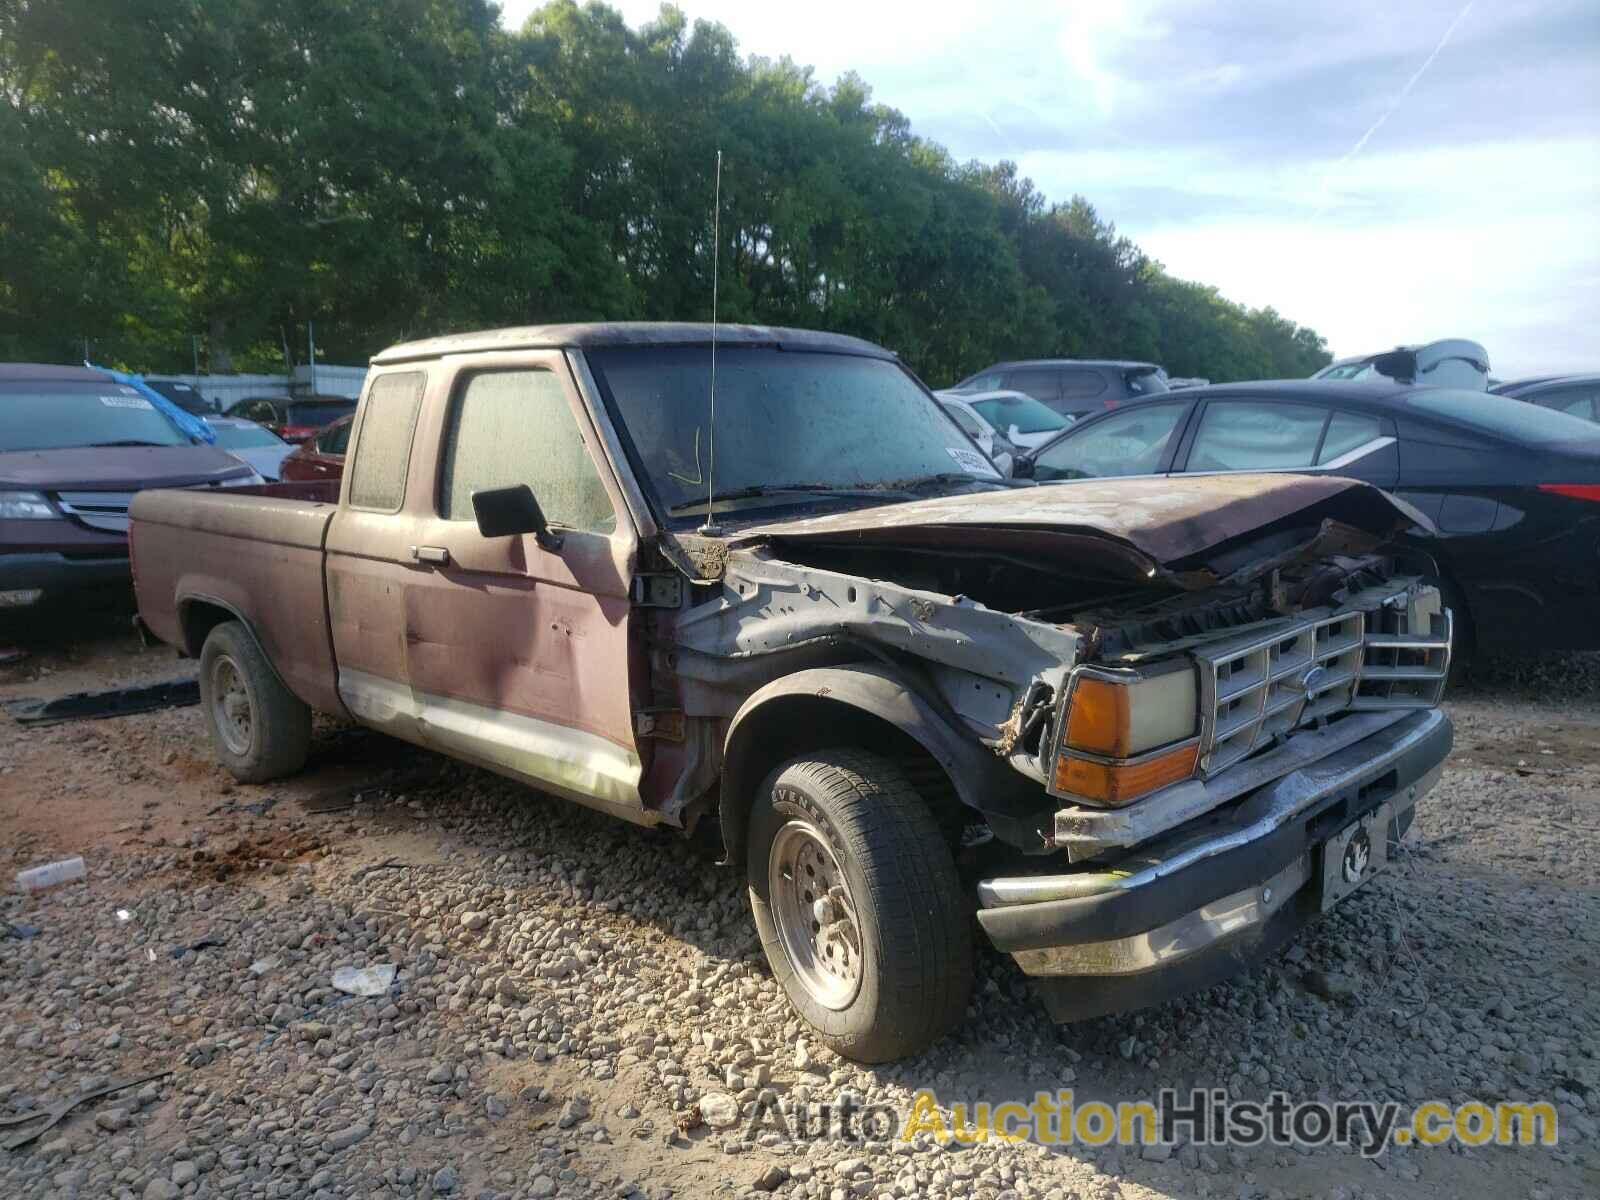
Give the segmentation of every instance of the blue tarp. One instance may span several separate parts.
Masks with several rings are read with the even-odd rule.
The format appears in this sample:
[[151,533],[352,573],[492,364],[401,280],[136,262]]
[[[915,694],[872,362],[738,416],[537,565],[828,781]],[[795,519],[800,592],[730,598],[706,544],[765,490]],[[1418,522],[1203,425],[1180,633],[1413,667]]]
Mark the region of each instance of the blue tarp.
[[90,369],[103,372],[117,382],[135,389],[146,399],[181,433],[207,444],[216,444],[216,434],[206,421],[185,411],[179,406],[147,385],[140,375],[121,372],[86,362],[85,366]]

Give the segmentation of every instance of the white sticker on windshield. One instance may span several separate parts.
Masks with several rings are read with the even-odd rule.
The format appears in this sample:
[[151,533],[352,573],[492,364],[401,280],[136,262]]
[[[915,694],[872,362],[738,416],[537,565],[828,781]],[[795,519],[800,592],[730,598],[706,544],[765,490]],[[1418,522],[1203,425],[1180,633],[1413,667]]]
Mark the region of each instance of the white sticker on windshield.
[[947,447],[947,452],[956,463],[971,474],[986,477],[999,478],[999,472],[979,453],[973,450]]
[[99,399],[103,406],[116,408],[150,410],[154,408],[147,399],[139,396],[113,396],[101,395]]

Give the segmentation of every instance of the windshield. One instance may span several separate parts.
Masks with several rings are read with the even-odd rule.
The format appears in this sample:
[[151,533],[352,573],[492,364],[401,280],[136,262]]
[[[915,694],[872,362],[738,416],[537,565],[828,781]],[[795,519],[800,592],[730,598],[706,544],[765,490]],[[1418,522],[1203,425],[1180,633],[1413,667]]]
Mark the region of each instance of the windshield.
[[[942,409],[895,362],[851,355],[787,351],[772,347],[718,348],[714,480],[708,484],[719,494],[759,489],[889,489],[954,475],[948,490],[970,483],[998,482],[999,475]],[[586,357],[609,400],[638,465],[667,514],[675,514],[706,498],[713,446],[708,427],[709,347],[676,346],[591,350]],[[789,495],[765,497],[765,505],[797,502]]]
[[320,427],[355,411],[357,401],[289,403],[287,410],[286,425],[303,427],[307,426]]
[[1020,395],[1013,397],[999,397],[971,402],[971,407],[975,409],[994,427],[1004,433],[1009,433],[1013,424],[1021,435],[1059,430],[1068,424],[1066,419],[1035,398]]
[[0,387],[0,451],[45,450],[104,445],[137,445],[180,446],[193,444],[134,389],[108,381],[101,382],[31,382],[11,387]]
[[210,426],[216,435],[217,445],[226,449],[238,449],[286,446],[284,442],[266,429],[256,424],[228,424],[211,421]]

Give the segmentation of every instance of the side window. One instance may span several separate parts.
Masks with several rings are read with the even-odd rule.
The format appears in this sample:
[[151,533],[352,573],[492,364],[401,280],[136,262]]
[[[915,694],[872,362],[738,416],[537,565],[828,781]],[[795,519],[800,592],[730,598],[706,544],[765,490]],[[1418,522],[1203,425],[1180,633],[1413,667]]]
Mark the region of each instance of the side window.
[[362,412],[360,438],[351,466],[350,505],[386,512],[397,512],[404,499],[406,476],[417,417],[426,377],[423,372],[404,372],[378,376],[371,385]]
[[949,404],[944,406],[945,410],[958,425],[971,437],[975,439],[980,438],[983,434],[983,430],[975,417],[964,405],[956,404]]
[[1326,465],[1382,436],[1382,425],[1376,418],[1344,412],[1335,412],[1329,420],[1327,430],[1323,437],[1322,447],[1317,457],[1317,465]]
[[588,451],[559,380],[547,369],[487,372],[470,376],[457,395],[447,430],[439,493],[440,514],[447,520],[473,521],[472,492],[524,483],[530,485],[548,521],[575,529],[611,533],[617,524],[611,502]]
[[1542,402],[1542,406],[1590,421],[1600,420],[1600,411],[1597,411],[1596,396],[1586,391],[1563,391]]
[[1006,388],[1020,391],[1046,403],[1059,400],[1059,388],[1056,371],[1052,368],[1027,368],[1007,372],[1004,378],[1004,384]]
[[1064,397],[1072,399],[1086,399],[1098,396],[1105,392],[1107,385],[1104,376],[1098,371],[1086,369],[1067,369],[1060,373],[1061,392]]
[[322,453],[342,455],[346,453],[351,430],[353,422],[345,421],[322,433],[318,438],[318,448]]
[[1143,404],[1123,409],[1067,435],[1035,459],[1035,478],[1041,481],[1146,474],[1159,471],[1169,444],[1187,408],[1187,403]]
[[1206,406],[1187,462],[1186,471],[1270,470],[1312,467],[1328,411],[1319,407],[1271,402],[1235,401],[1213,401]]

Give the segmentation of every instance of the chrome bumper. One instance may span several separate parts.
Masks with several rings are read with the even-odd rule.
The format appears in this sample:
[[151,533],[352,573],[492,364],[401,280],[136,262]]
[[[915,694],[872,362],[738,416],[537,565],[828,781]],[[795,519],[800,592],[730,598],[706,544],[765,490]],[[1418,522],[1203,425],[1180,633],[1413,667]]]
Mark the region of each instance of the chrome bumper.
[[[1108,976],[1137,974],[1164,968],[1265,927],[1318,876],[1318,847],[1340,832],[1326,823],[1367,819],[1390,836],[1374,840],[1376,868],[1408,825],[1417,800],[1438,782],[1451,737],[1448,719],[1436,710],[1412,713],[1255,791],[1224,817],[1214,814],[1189,831],[1179,830],[1114,864],[1061,874],[988,879],[979,884],[980,920],[998,948],[1012,953],[1027,974],[1047,976]],[[1335,899],[1318,890],[1315,905],[1308,894],[1301,906],[1313,915]],[[1179,908],[1186,896],[1196,902]]]

